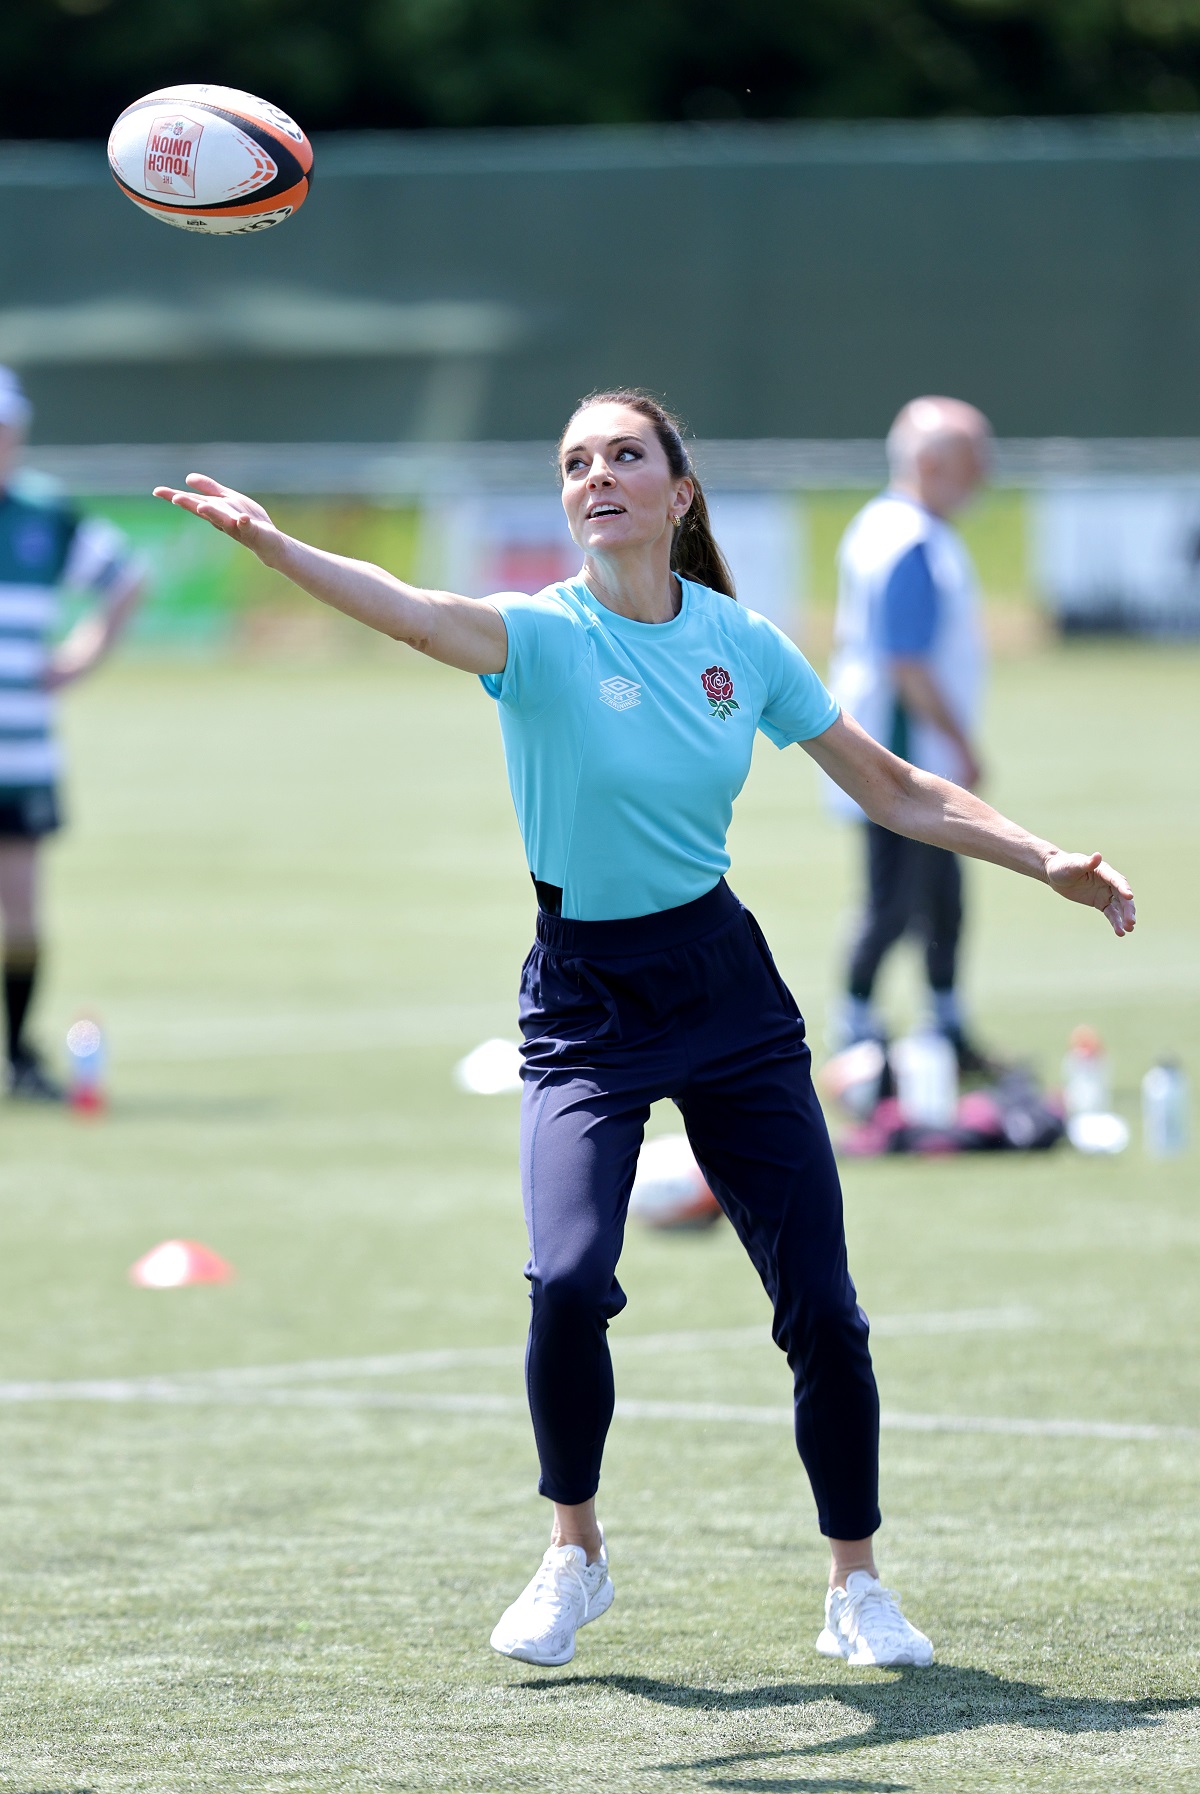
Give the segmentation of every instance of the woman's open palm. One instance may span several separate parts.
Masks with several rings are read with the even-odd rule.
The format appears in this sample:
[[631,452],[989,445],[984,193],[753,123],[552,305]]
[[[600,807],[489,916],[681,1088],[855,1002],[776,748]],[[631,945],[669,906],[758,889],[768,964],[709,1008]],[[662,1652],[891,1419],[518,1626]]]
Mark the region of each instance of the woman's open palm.
[[190,490],[160,486],[153,488],[153,495],[189,511],[250,549],[268,564],[282,538],[266,510],[253,499],[202,474],[192,473],[187,476],[186,485]]

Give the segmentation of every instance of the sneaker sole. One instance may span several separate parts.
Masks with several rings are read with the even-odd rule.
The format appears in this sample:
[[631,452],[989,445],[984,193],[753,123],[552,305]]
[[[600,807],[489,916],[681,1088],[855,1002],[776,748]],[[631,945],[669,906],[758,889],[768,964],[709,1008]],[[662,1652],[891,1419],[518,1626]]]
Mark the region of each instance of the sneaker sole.
[[823,1657],[843,1660],[852,1668],[887,1667],[930,1667],[935,1659],[931,1643],[927,1652],[923,1649],[903,1652],[881,1660],[874,1657],[853,1657],[843,1649],[836,1635],[828,1628],[824,1628],[816,1640],[815,1649]]
[[933,1662],[933,1651],[931,1646],[928,1652],[920,1651],[901,1651],[897,1655],[879,1659],[873,1656],[865,1658],[846,1657],[848,1665],[855,1668],[886,1667],[930,1667]]
[[575,1652],[574,1638],[568,1652],[564,1655],[555,1656],[539,1655],[531,1648],[519,1645],[509,1646],[498,1644],[493,1636],[490,1642],[493,1649],[512,1660],[523,1662],[536,1667],[563,1667],[573,1659]]
[[[575,1654],[575,1643],[573,1637],[569,1650],[564,1654],[554,1656],[537,1653],[536,1648],[518,1643],[512,1646],[497,1642],[494,1632],[489,1642],[492,1648],[509,1659],[528,1663],[537,1667],[563,1667],[572,1660]],[[615,1597],[615,1586],[609,1577],[589,1605],[589,1611],[577,1630],[597,1619],[610,1609]]]

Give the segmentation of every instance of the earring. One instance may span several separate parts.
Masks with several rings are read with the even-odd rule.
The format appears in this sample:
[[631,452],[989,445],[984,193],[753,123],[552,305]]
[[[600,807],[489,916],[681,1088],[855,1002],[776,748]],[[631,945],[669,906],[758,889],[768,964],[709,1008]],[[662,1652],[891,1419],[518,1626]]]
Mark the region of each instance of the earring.
[[682,517],[674,514],[671,519],[673,528],[677,530],[680,528],[682,521]]

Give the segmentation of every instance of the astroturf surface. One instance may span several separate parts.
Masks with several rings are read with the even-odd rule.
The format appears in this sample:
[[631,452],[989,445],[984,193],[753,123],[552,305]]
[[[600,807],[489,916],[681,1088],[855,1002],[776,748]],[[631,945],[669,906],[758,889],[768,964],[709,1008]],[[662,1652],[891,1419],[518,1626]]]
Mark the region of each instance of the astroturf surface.
[[[315,664],[114,665],[69,701],[72,830],[52,852],[53,965],[38,1024],[50,1044],[81,1009],[99,1014],[112,1039],[112,1113],[95,1125],[11,1106],[0,1112],[1,1787],[12,1790],[766,1790],[1180,1789],[1200,1786],[1196,1577],[1200,1200],[1195,1152],[1166,1166],[1127,1154],[852,1164],[845,1172],[852,1265],[870,1314],[884,1407],[882,1571],[938,1648],[927,1672],[854,1672],[814,1656],[826,1562],[787,1427],[787,1370],[767,1339],[767,1304],[729,1229],[670,1239],[631,1231],[622,1270],[630,1306],[612,1329],[621,1397],[601,1491],[618,1599],[564,1672],[536,1672],[491,1654],[487,1634],[537,1562],[547,1532],[518,1372],[525,1311],[514,1098],[470,1098],[452,1085],[453,1062],[485,1036],[513,1033],[514,991],[533,916],[490,703],[463,677],[385,652]],[[1029,882],[974,869],[968,984],[985,1039],[1053,1075],[1072,1024],[1091,1021],[1111,1043],[1120,1109],[1136,1123],[1136,1081],[1157,1053],[1178,1052],[1198,1071],[1200,660],[1193,649],[1055,649],[998,668],[988,729],[993,800],[1065,845],[1101,848],[1135,880],[1142,924],[1129,942]],[[852,890],[853,840],[820,815],[810,763],[762,744],[735,823],[733,885],[759,914],[820,1050]],[[203,1240],[238,1268],[230,1286],[155,1293],[129,1287],[126,1267],[159,1239]],[[1083,1422],[1076,1430],[946,1430],[962,1421]],[[886,993],[896,1023],[912,1015],[914,983],[902,967]]]

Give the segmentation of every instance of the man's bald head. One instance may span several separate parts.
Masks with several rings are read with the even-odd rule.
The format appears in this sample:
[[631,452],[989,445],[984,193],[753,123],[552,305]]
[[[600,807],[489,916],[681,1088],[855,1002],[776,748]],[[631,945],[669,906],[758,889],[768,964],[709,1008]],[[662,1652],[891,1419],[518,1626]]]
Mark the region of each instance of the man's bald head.
[[926,508],[944,517],[964,505],[987,475],[992,430],[980,410],[963,401],[945,397],[927,396],[912,400],[904,406],[893,423],[887,439],[887,453],[892,486],[917,498]]

